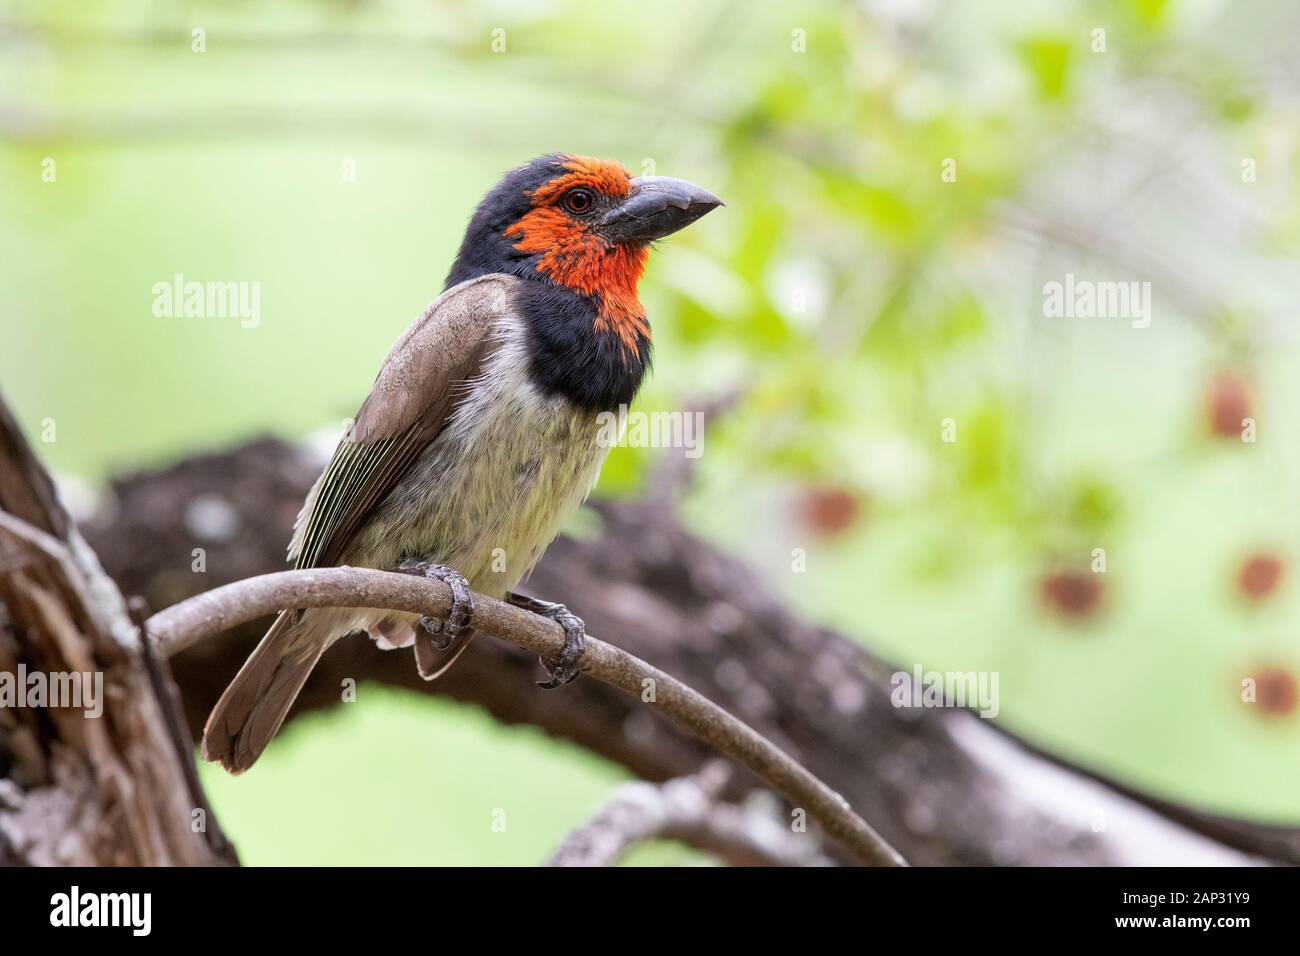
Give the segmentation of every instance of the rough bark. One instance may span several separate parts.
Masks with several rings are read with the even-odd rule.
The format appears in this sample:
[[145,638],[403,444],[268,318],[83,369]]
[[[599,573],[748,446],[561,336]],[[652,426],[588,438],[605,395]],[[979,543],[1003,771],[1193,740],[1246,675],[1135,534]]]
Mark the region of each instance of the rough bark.
[[[783,748],[847,798],[913,864],[1096,864],[1231,863],[1300,860],[1300,830],[1214,816],[1123,787],[1043,754],[964,710],[896,710],[889,701],[891,667],[845,637],[804,622],[784,609],[747,567],[685,531],[672,515],[671,486],[681,478],[665,472],[651,484],[654,494],[640,500],[598,502],[599,534],[556,541],[527,585],[530,593],[569,604],[598,635],[694,686]],[[88,525],[87,535],[124,591],[145,596],[154,609],[233,580],[284,568],[283,551],[295,513],[321,462],[303,449],[263,439],[224,453],[195,457],[163,470],[127,476],[113,483],[113,496]],[[652,783],[692,775],[710,756],[708,750],[647,708],[595,680],[580,680],[558,692],[534,687],[541,674],[534,658],[497,641],[478,640],[450,673],[430,685],[418,679],[409,654],[381,652],[363,638],[337,643],[314,673],[293,713],[335,705],[342,679],[356,676],[482,706],[504,723],[530,723],[619,763]],[[205,642],[172,661],[191,731],[197,736],[209,708],[261,634],[261,622]],[[757,785],[752,776],[738,770],[723,797],[737,800]],[[192,571],[195,548],[203,548],[207,571]]]
[[[48,478],[0,400],[0,672],[5,673],[12,699],[0,698],[0,864],[187,865],[237,862],[200,791],[174,691],[164,667],[139,639],[122,597],[64,513]],[[26,693],[48,693],[58,679],[64,692],[55,706],[21,706],[56,701],[27,699]]]

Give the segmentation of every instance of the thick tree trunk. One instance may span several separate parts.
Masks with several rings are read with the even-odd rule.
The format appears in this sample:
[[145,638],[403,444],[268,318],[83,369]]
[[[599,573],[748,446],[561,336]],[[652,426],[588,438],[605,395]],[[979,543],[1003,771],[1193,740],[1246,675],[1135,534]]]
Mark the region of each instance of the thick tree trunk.
[[199,790],[188,738],[165,666],[150,656],[128,614],[124,600],[64,513],[45,474],[0,400],[0,864],[183,865],[237,862]]
[[[556,541],[527,585],[530,593],[569,604],[593,632],[689,683],[781,746],[838,791],[914,864],[1099,864],[1230,863],[1300,860],[1300,831],[1216,817],[1140,794],[1035,751],[965,710],[895,710],[889,699],[891,668],[846,638],[803,622],[775,603],[750,570],[684,530],[673,517],[672,489],[682,476],[663,473],[647,499],[596,504],[603,526],[596,536]],[[125,592],[144,595],[154,609],[233,580],[284,568],[283,553],[298,506],[321,464],[307,452],[267,439],[219,454],[191,458],[165,470],[122,478],[86,533]],[[712,755],[649,708],[598,682],[580,680],[559,691],[539,690],[537,662],[498,641],[478,640],[448,675],[429,685],[418,678],[409,653],[384,653],[359,637],[336,644],[315,671],[293,713],[335,705],[343,678],[360,677],[481,705],[503,722],[532,724],[616,761],[647,781],[662,781],[695,773]],[[257,624],[187,651],[172,662],[191,732],[197,736],[207,712],[262,632]],[[738,771],[729,797],[757,784]]]

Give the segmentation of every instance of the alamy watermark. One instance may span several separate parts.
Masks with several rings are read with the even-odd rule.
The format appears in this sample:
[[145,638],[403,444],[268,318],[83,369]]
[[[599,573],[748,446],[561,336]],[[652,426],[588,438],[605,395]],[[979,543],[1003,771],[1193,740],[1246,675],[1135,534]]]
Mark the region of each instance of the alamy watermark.
[[682,448],[686,458],[697,459],[703,454],[704,432],[704,413],[699,411],[649,412],[630,412],[626,404],[621,404],[616,411],[602,411],[597,416],[597,442],[600,447],[609,448],[618,446],[640,448]]
[[1063,282],[1052,280],[1043,285],[1043,316],[1050,318],[1116,318],[1129,319],[1133,328],[1147,328],[1152,320],[1151,282],[1147,281],[1096,281],[1076,278],[1073,273],[1067,273]]
[[50,899],[51,910],[49,920],[52,927],[114,927],[129,928],[135,937],[148,936],[151,931],[151,892],[81,892],[79,885],[72,885],[69,892],[53,894]]
[[176,273],[171,280],[155,282],[151,289],[153,294],[152,315],[162,318],[237,318],[242,328],[256,328],[260,323],[260,282],[235,281],[219,282],[186,281],[182,273]]
[[925,671],[918,663],[911,674],[904,671],[895,672],[891,677],[891,702],[895,708],[969,708],[977,711],[981,718],[995,718],[1000,711],[999,696],[999,673],[995,671],[965,672],[949,672]]
[[28,671],[25,664],[20,663],[16,673],[0,670],[0,708],[53,708],[82,709],[86,718],[99,718],[103,712],[103,672],[58,672]]

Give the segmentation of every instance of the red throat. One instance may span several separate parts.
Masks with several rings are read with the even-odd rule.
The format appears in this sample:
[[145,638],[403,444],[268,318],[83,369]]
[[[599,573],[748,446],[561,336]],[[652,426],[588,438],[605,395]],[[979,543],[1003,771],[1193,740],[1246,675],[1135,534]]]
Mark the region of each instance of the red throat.
[[567,172],[537,189],[530,197],[534,208],[505,230],[506,237],[517,238],[515,249],[540,256],[536,266],[539,273],[583,295],[596,298],[599,304],[595,325],[596,331],[611,331],[617,334],[625,349],[634,356],[651,335],[638,295],[637,288],[649,254],[646,246],[611,244],[553,204],[560,195],[578,185],[618,198],[627,196],[631,176],[620,164],[582,157],[571,157],[564,165]]

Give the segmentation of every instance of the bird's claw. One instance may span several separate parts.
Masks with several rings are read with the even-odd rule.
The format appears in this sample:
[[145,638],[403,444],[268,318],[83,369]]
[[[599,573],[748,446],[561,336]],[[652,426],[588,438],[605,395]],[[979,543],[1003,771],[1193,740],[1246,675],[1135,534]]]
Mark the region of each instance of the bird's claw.
[[565,639],[560,654],[553,660],[542,659],[541,663],[548,673],[549,679],[538,683],[539,688],[552,689],[571,682],[580,675],[580,660],[585,650],[586,643],[584,622],[562,604],[550,603],[521,595],[509,594],[508,599],[509,603],[557,622],[564,629]]
[[559,656],[551,661],[541,660],[542,666],[548,671],[549,679],[543,682],[538,682],[538,686],[547,689],[552,689],[571,682],[580,675],[580,660],[585,650],[585,623],[563,605],[555,605],[555,614],[546,614],[562,626],[565,632],[565,639]]
[[454,641],[454,636],[448,635],[445,631],[443,620],[425,615],[421,615],[419,619],[420,626],[430,637],[430,642],[434,648],[441,651],[450,647]]
[[401,563],[397,569],[402,572],[419,575],[445,583],[451,591],[452,599],[445,620],[424,615],[420,616],[419,622],[423,630],[431,636],[433,645],[440,650],[446,650],[471,623],[474,610],[471,590],[467,579],[452,568],[431,562],[409,559]]

